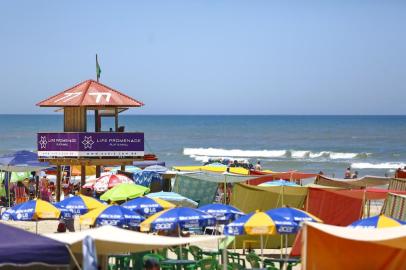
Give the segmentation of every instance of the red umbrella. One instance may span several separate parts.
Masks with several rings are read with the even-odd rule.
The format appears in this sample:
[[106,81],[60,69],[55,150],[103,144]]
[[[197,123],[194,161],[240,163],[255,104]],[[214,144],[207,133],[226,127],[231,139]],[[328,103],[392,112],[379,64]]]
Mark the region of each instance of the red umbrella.
[[114,174],[112,175],[106,175],[101,177],[97,179],[94,185],[94,189],[98,192],[103,192],[119,184],[124,183],[133,183],[133,180],[128,177],[124,175],[118,174]]

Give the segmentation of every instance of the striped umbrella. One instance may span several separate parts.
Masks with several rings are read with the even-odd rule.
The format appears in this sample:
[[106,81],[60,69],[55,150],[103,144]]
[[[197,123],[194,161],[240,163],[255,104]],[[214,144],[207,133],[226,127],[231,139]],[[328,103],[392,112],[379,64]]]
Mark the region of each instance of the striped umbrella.
[[173,208],[177,206],[175,205],[159,198],[139,197],[134,199],[133,199],[122,204],[123,207],[136,212],[144,216],[150,216],[154,214],[163,210]]
[[214,225],[216,221],[213,216],[202,211],[196,209],[184,207],[179,207],[166,210],[159,212],[151,216],[143,222],[141,224],[141,231],[171,230],[178,229],[180,233],[180,229],[199,228],[207,226]]
[[142,221],[146,218],[136,213],[121,206],[115,205],[111,205],[109,206],[105,206],[95,209],[80,217],[80,222],[81,224],[94,226],[109,225],[121,227],[138,227],[141,221]]
[[132,182],[134,181],[125,175],[119,174],[115,174],[111,175],[106,175],[96,179],[94,186],[95,191],[99,192],[103,192],[116,186],[123,183],[134,183]]
[[406,222],[394,218],[388,217],[382,214],[380,215],[374,216],[372,217],[359,220],[349,225],[349,227],[356,228],[368,228],[366,229],[375,228],[381,228],[394,227],[406,225]]
[[75,215],[82,215],[94,209],[104,206],[105,205],[96,199],[88,196],[80,195],[79,196],[75,196],[67,198],[60,202],[55,204],[58,208],[62,208],[70,211]]

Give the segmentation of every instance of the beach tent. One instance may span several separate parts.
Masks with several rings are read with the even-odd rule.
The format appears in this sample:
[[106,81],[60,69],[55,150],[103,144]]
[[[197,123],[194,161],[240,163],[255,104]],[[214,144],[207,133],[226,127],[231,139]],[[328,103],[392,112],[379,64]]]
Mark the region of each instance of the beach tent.
[[154,192],[146,195],[146,197],[153,198],[159,198],[174,204],[178,206],[186,207],[190,207],[194,208],[198,206],[198,203],[186,197],[174,192]]
[[[220,184],[238,183],[247,181],[253,177],[228,173],[221,173],[197,172],[199,173],[179,174],[176,175],[174,184],[173,191],[200,203],[200,205],[203,205],[212,203],[215,197],[218,186]],[[224,198],[225,201],[228,198]]]
[[182,238],[161,236],[137,232],[106,225],[95,229],[91,229],[79,232],[59,234],[47,234],[46,236],[69,245],[71,249],[74,253],[82,253],[82,242],[85,237],[89,236],[93,238],[96,245],[97,255],[106,255],[132,252],[132,253],[159,249],[167,247],[210,241],[216,242],[216,241],[225,237],[221,236],[201,236]]
[[[252,212],[258,210],[269,210],[275,208],[282,207],[283,205],[287,205],[291,207],[300,208],[304,205],[308,189],[302,186],[296,187],[285,186],[285,187],[280,186],[270,187],[261,187],[238,183],[234,185],[230,204],[236,207],[246,213]],[[264,239],[266,248],[281,248],[280,238],[277,236],[268,236]],[[241,248],[244,240],[251,240],[255,241],[259,240],[250,236],[238,236],[236,239],[236,244],[237,248]],[[288,237],[288,244],[293,243],[294,235]],[[251,246],[255,248],[260,248],[260,243],[258,242]]]
[[365,176],[361,178],[355,179],[347,179],[329,178],[323,175],[318,175],[315,181],[315,184],[344,188],[353,189],[369,187],[383,186],[389,184],[391,178],[375,176]]
[[69,252],[65,244],[33,233],[4,224],[0,223],[0,268],[10,269],[11,267],[22,266],[33,268],[58,267],[67,267],[70,262]]
[[388,270],[397,269],[406,269],[406,230],[404,226],[380,229],[368,229],[341,227],[323,224],[310,223],[306,223],[303,230],[302,263],[302,269],[320,269],[339,270],[344,269],[348,270],[357,269],[367,269],[371,270],[378,269],[384,269]]
[[258,177],[249,181],[249,184],[254,185],[258,185],[268,181],[276,180],[280,179],[290,181],[296,182],[300,182],[301,180],[310,178],[314,178],[319,174],[301,172],[299,171],[277,172],[271,172],[261,171],[254,174],[261,175],[262,175],[262,177]]

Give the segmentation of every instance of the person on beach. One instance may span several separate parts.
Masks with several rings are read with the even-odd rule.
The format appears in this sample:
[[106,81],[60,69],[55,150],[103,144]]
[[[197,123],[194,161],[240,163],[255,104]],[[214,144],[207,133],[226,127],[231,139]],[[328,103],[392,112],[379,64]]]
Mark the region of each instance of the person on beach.
[[25,185],[24,185],[22,181],[18,181],[16,186],[14,186],[15,199],[15,203],[18,204],[24,203],[24,202],[28,201],[28,190]]
[[357,179],[358,177],[358,171],[355,171],[353,175],[352,176],[353,179]]
[[45,175],[43,178],[42,177],[39,184],[40,194],[40,199],[44,200],[49,202],[50,200],[50,194],[51,196],[48,186],[49,188],[49,182]]
[[349,166],[345,172],[344,178],[347,179],[351,179],[352,173],[351,174],[351,169]]
[[254,168],[256,172],[257,171],[261,171],[262,168],[261,165],[260,161],[258,161]]

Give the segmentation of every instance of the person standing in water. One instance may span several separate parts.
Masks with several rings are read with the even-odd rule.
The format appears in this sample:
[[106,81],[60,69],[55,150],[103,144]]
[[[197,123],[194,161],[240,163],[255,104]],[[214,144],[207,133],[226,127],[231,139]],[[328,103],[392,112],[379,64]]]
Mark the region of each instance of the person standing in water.
[[352,176],[351,169],[349,166],[345,172],[344,178],[347,179],[351,179]]

